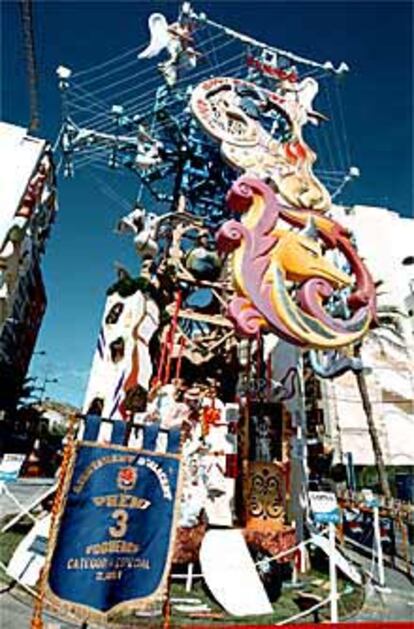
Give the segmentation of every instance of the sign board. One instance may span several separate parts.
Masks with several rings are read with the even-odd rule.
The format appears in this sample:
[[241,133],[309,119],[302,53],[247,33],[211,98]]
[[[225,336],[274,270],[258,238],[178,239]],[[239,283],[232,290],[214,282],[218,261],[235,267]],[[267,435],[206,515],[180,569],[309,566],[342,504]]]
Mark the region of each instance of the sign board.
[[0,482],[16,482],[18,478],[23,464],[26,458],[26,454],[21,454],[5,453],[0,464]]
[[27,535],[25,536],[16,549],[11,559],[7,568],[7,574],[21,584],[34,587],[38,581],[42,567],[43,567],[47,550],[47,545],[50,527],[51,514],[37,521]]
[[309,494],[310,505],[316,522],[324,524],[330,523],[334,523],[336,524],[340,522],[340,512],[338,506],[336,495],[332,492],[323,492],[311,491]]
[[361,491],[364,501],[367,506],[372,508],[374,507],[378,507],[379,505],[378,499],[374,494],[372,490],[368,489],[362,489]]

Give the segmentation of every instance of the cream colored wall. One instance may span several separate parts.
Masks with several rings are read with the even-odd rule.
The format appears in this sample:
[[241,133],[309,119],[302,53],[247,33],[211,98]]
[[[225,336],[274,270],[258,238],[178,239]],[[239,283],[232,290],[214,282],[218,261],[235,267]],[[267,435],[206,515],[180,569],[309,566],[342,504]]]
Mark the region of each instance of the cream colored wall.
[[[366,340],[362,351],[364,363],[372,372],[366,376],[376,426],[379,436],[386,465],[414,465],[414,343],[413,324],[407,316],[400,319],[403,328],[404,342],[400,342],[393,334],[383,330],[374,332]],[[335,218],[352,230],[356,237],[359,253],[363,257],[375,280],[384,282],[379,289],[378,308],[393,306],[408,314],[408,305],[414,303],[410,285],[414,284],[414,266],[406,267],[401,264],[405,257],[414,255],[414,219],[401,218],[397,213],[382,208],[355,206],[349,215],[341,208],[335,208]],[[335,446],[336,460],[340,460],[342,454],[352,451],[355,465],[373,465],[375,461],[365,415],[362,406],[354,374],[346,374],[340,378],[324,383],[323,388],[327,441]]]

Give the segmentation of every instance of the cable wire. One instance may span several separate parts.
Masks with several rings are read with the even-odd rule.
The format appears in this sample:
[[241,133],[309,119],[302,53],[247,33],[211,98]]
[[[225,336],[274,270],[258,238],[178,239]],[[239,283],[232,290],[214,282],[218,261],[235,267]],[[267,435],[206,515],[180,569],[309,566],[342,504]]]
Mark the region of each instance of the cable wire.
[[96,70],[100,69],[118,61],[123,58],[134,53],[138,54],[140,52],[145,49],[145,45],[139,47],[135,46],[120,54],[115,56],[104,62],[99,63],[93,66],[87,68],[83,70],[75,72],[72,77],[77,77],[84,76],[92,72],[96,72]]

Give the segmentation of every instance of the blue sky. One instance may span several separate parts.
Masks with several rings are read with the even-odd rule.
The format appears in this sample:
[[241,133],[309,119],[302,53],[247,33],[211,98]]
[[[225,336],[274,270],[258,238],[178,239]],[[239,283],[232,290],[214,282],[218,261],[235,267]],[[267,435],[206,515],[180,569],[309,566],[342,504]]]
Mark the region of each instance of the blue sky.
[[[345,193],[343,202],[387,206],[407,216],[412,215],[412,5],[408,2],[252,2],[235,0],[230,2],[194,2],[195,8],[208,14],[211,18],[276,46],[320,60],[346,61],[352,69],[342,90],[347,131],[354,163],[360,167],[362,175]],[[112,233],[117,218],[125,213],[123,208],[104,193],[100,179],[86,169],[75,180],[59,180],[59,214],[44,260],[44,268],[49,304],[37,348],[47,352],[46,356],[34,356],[31,373],[40,377],[57,377],[59,382],[48,386],[47,395],[80,405],[94,349],[107,287],[114,277],[114,261],[125,263],[133,270],[138,267],[130,241]],[[170,20],[176,16],[176,2],[129,1],[81,2],[67,1],[35,1],[35,28],[40,84],[41,135],[52,140],[56,137],[60,118],[59,96],[55,79],[55,69],[61,63],[81,70],[147,41],[147,18],[150,13],[162,10]],[[2,119],[25,126],[29,120],[23,47],[17,2],[3,2],[1,6],[2,18]],[[127,176],[108,175],[108,180],[127,202],[133,202],[137,183]]]

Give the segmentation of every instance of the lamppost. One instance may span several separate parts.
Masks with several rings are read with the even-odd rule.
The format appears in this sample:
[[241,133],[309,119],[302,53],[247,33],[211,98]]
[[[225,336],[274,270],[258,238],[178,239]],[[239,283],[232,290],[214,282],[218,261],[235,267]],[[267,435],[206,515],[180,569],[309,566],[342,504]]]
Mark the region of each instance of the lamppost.
[[31,389],[34,393],[36,390],[37,394],[35,397],[31,392],[30,397],[33,397],[36,402],[41,403],[45,400],[45,392],[48,384],[54,384],[60,381],[56,378],[48,378],[46,374],[42,381],[40,377],[29,378],[29,380],[34,382],[41,381],[41,384],[38,386],[31,386]]
[[[36,389],[39,393],[39,402],[43,402],[45,395],[46,388],[48,384],[53,384],[58,383],[58,378],[49,378],[49,374],[51,369],[50,363],[47,363],[43,372],[43,377],[38,376],[33,379],[42,382]],[[47,356],[47,351],[43,350],[34,351],[32,356]]]
[[48,378],[46,374],[43,380],[43,384],[39,387],[39,391],[41,391],[40,397],[40,401],[43,402],[47,384],[55,384],[59,382],[60,381],[56,378]]

